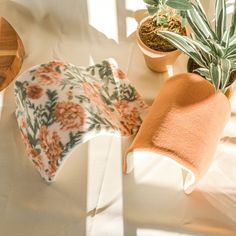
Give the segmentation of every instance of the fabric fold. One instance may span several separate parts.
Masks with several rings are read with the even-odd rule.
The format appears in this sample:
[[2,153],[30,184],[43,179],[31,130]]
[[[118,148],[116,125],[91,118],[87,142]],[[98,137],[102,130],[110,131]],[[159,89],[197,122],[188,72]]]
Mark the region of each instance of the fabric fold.
[[187,177],[184,182],[184,192],[191,193],[198,182],[208,169],[213,160],[214,154],[222,131],[230,115],[230,104],[228,98],[220,92],[216,93],[214,87],[207,81],[195,74],[186,73],[174,76],[166,81],[151,107],[132,144],[129,148],[124,159],[123,168],[124,172],[129,173],[132,169],[132,158],[136,156],[148,159],[148,155],[154,155],[158,157],[164,158],[179,166],[188,173]]
[[135,88],[131,85],[124,72],[119,69],[114,59],[110,59],[88,67],[82,67],[61,61],[52,61],[48,63],[35,66],[18,77],[15,84],[15,91],[17,106],[16,112],[17,120],[26,148],[27,154],[29,158],[46,181],[53,181],[61,168],[65,160],[69,157],[71,152],[79,145],[99,135],[120,135],[127,136],[135,134],[138,130],[141,124],[147,109],[147,106]]

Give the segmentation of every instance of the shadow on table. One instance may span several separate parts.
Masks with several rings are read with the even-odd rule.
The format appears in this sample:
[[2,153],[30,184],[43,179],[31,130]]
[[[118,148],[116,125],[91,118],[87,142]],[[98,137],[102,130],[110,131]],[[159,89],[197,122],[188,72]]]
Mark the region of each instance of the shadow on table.
[[[182,189],[170,189],[163,184],[162,186],[145,184],[143,181],[138,183],[133,172],[128,175],[123,175],[123,213],[124,235],[135,236],[142,232],[140,235],[144,235],[152,232],[152,235],[164,235],[164,232],[170,232],[178,234],[212,236],[235,235],[236,229],[236,219],[231,217],[230,216],[229,208],[231,205],[231,214],[234,214],[234,205],[236,202],[236,196],[235,192],[229,191],[227,196],[219,192],[209,193],[196,189],[191,195],[185,195]],[[215,205],[212,205],[213,199],[217,203],[216,199],[223,201],[223,210]],[[144,175],[142,180],[145,180],[145,176],[148,176],[148,170],[146,165],[142,170]],[[123,154],[129,143],[123,143]],[[150,162],[150,172],[153,167]],[[168,178],[168,173],[165,177]]]
[[[235,222],[228,216],[227,212],[224,213],[211,205],[202,192],[197,191],[191,194],[191,196],[187,196],[182,192],[178,192],[164,187],[139,184],[135,183],[134,177],[132,174],[128,176],[124,176],[123,181],[123,203],[124,235],[134,236],[138,235],[138,231],[147,230],[147,232],[152,231],[157,233],[166,232],[180,233],[188,235],[205,235],[203,236],[212,235],[218,236],[227,235],[235,235],[236,229]],[[221,198],[223,197],[215,193],[214,198]],[[180,209],[179,205],[184,205]],[[236,196],[234,193],[233,195],[234,199]],[[144,233],[140,235],[145,235]]]

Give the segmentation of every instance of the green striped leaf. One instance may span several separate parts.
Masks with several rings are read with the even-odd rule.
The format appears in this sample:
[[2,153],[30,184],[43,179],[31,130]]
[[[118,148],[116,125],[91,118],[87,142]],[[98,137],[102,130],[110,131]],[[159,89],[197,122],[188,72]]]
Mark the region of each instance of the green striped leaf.
[[228,48],[229,44],[230,36],[230,29],[227,29],[224,33],[221,41],[221,45],[226,48]]
[[222,76],[221,87],[221,88],[224,92],[224,88],[225,89],[230,77],[232,65],[231,67],[231,61],[228,59],[222,59],[221,62]]
[[195,48],[201,55],[204,60],[205,61],[209,62],[210,61],[215,60],[217,59],[215,55],[216,54],[212,54],[213,49],[207,45],[204,45],[206,44],[202,43],[202,41],[197,39],[194,37],[192,38],[184,37],[188,42],[189,43],[190,43],[195,46]]
[[209,64],[209,63],[213,62],[217,62],[218,59],[217,59],[216,55],[211,52],[209,53],[205,53],[204,51],[200,51],[202,57],[208,66]]
[[232,51],[229,55],[226,56],[228,57],[224,57],[228,59],[229,59],[234,62],[236,62],[236,50]]
[[233,52],[235,53],[231,53],[228,57],[227,55],[227,59],[229,59],[234,62],[236,62],[236,52]]
[[166,3],[166,5],[172,8],[180,10],[188,10],[192,8],[192,4],[188,1],[190,0],[167,0]]
[[211,43],[209,39],[200,37],[196,34],[194,34],[194,37],[191,37],[195,40],[196,40],[200,41],[204,44],[208,46],[210,49],[211,47],[211,51],[212,49],[213,51]]
[[201,15],[203,19],[207,22],[208,22],[209,26],[210,25],[208,20],[207,17],[206,12],[205,12],[203,7],[200,1],[199,0],[195,0],[195,4],[196,3],[194,6],[196,9]]
[[187,18],[189,23],[193,30],[198,36],[199,38],[208,39],[214,39],[215,36],[214,33],[211,28],[205,21],[200,14],[195,8],[192,9],[187,11]]
[[221,68],[219,64],[215,65],[216,64],[212,63],[211,62],[209,70],[210,74],[210,78],[212,83],[214,86],[217,92],[219,90],[221,78],[222,77],[222,73]]
[[189,35],[191,39],[196,40],[196,35],[195,34],[191,32]]
[[211,40],[212,49],[214,50],[215,54],[219,57],[223,57],[225,54],[224,48],[215,41],[213,40]]
[[211,48],[210,48],[206,45],[205,45],[200,41],[194,40],[185,36],[182,37],[188,42],[188,43],[196,46],[196,48],[200,49],[207,53],[210,53],[211,52]]
[[208,80],[210,80],[210,78],[209,69],[205,68],[197,68],[199,69],[195,69],[194,72],[196,72],[200,74],[200,75],[204,77]]
[[221,41],[224,33],[226,30],[226,16],[227,18],[226,11],[226,0],[216,0],[215,9],[215,30],[217,34],[219,41]]
[[184,28],[186,26],[187,22],[187,12],[183,10],[179,10],[179,14],[181,17],[181,24]]
[[191,44],[191,42],[189,42],[187,38],[175,33],[167,31],[161,31],[163,32],[159,32],[159,34],[170,42],[176,47],[180,50],[182,51],[194,60],[198,64],[203,67],[206,67],[206,64],[204,60],[198,50],[197,51],[195,45]]
[[231,46],[227,48],[227,49],[225,57],[227,58],[231,55],[235,54],[236,52],[236,45],[235,44]]
[[215,32],[212,30],[211,25],[204,10],[204,8],[203,8],[201,3],[200,0],[195,0],[196,4],[193,4],[193,6],[200,15],[205,22],[205,23],[211,31],[212,36],[213,35],[215,39],[217,38]]
[[236,35],[235,35],[231,37],[229,41],[229,46],[236,44]]
[[231,37],[235,34],[236,30],[236,1],[234,1],[234,11],[232,15],[231,23],[230,30],[230,35]]

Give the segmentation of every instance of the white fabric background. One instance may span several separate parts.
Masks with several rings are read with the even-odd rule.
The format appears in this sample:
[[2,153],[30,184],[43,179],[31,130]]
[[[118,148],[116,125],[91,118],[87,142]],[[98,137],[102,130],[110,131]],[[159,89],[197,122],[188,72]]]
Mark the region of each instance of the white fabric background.
[[[198,189],[191,196],[186,196],[182,190],[182,171],[162,160],[152,159],[134,160],[135,171],[130,175],[124,176],[121,172],[121,165],[122,153],[131,140],[123,140],[111,137],[99,137],[79,147],[67,162],[55,183],[49,185],[43,181],[26,157],[13,112],[15,108],[12,84],[8,89],[0,94],[1,113],[0,118],[0,235],[15,236],[73,236],[82,235],[109,236],[194,235],[208,235],[221,236],[236,235],[236,124],[234,112],[231,119],[226,128],[214,162],[211,169],[202,181]],[[143,7],[142,0],[33,0],[0,0],[0,15],[4,16],[15,28],[19,33],[23,41],[26,51],[26,56],[23,66],[22,71],[36,64],[46,62],[52,59],[62,59],[78,65],[87,65],[94,62],[98,62],[108,57],[114,57],[144,98],[150,104],[158,92],[164,80],[174,73],[185,71],[187,58],[181,54],[173,68],[169,68],[168,73],[158,74],[152,72],[146,68],[143,58],[136,44],[134,34],[136,23],[133,17],[133,12]],[[212,1],[203,1],[209,13],[213,8]],[[234,111],[236,103],[236,94],[232,99],[232,106]]]

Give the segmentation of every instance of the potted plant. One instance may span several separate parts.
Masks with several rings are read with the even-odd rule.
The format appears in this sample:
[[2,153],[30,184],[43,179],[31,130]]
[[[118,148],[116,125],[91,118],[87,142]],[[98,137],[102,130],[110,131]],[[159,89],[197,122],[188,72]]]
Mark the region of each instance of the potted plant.
[[157,33],[164,30],[170,31],[182,35],[186,35],[185,20],[186,22],[186,10],[191,8],[190,0],[143,0],[147,5],[147,9],[150,15],[146,17],[139,23],[136,33],[138,45],[143,53],[147,66],[152,70],[158,72],[163,72],[167,70],[167,65],[172,65],[180,54],[180,51],[171,43],[170,43]]
[[219,90],[225,93],[234,81],[234,77],[236,68],[236,15],[236,1],[234,4],[234,11],[231,22],[230,27],[227,27],[226,0],[216,0],[215,9],[215,26],[213,28],[208,20],[205,12],[199,0],[195,0],[192,4],[193,8],[192,10],[187,11],[187,19],[193,31],[190,37],[179,35],[173,32],[159,32],[159,34],[170,42],[192,59],[188,63],[188,70],[199,74],[206,79],[211,82],[217,91]]
[[124,159],[124,172],[131,172],[130,163],[130,159],[137,155],[151,156],[152,155],[164,158],[179,166],[188,173],[184,186],[184,191],[189,194],[193,191],[197,183],[206,172],[213,160],[215,152],[223,130],[230,116],[231,111],[228,92],[232,82],[230,77],[236,69],[236,3],[235,1],[231,25],[227,28],[226,15],[226,0],[216,0],[215,9],[215,24],[214,28],[210,25],[203,8],[199,0],[195,0],[192,4],[192,9],[187,11],[187,19],[194,33],[191,37],[182,36],[172,32],[160,32],[159,34],[189,56],[200,66],[195,71],[199,74],[193,73],[185,73],[176,75],[167,80],[152,105]]

